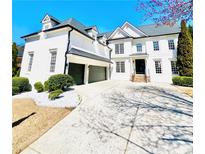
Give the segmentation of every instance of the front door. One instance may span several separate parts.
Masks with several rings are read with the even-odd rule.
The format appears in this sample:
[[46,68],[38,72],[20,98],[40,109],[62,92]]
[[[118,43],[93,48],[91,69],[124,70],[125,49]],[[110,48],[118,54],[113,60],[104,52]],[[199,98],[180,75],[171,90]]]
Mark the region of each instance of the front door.
[[136,74],[145,74],[145,60],[143,59],[136,59],[135,62]]

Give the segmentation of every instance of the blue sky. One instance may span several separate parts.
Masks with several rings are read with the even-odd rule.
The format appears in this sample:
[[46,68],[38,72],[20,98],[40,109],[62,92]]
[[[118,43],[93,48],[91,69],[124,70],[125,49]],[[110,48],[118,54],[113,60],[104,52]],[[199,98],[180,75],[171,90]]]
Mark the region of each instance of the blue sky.
[[45,15],[47,13],[55,17],[61,21],[65,20],[71,17],[76,19],[85,25],[89,26],[90,25],[96,25],[100,32],[113,31],[117,26],[121,26],[125,21],[128,21],[135,25],[140,25],[149,24],[153,21],[143,21],[143,14],[136,11],[137,4],[137,0],[117,1],[110,1],[106,0],[102,1],[85,1],[55,0],[13,0],[12,4],[13,2],[12,17],[13,15],[12,24],[13,31],[12,36],[12,40],[18,44],[22,44],[25,42],[20,37],[27,34],[40,30],[42,26],[40,22]]

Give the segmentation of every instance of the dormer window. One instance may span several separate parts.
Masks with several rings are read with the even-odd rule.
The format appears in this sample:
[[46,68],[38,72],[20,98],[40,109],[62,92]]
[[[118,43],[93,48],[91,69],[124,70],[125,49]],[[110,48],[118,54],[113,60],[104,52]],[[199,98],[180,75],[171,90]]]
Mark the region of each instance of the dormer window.
[[42,29],[45,30],[51,28],[60,23],[60,21],[59,21],[55,18],[51,16],[47,15],[46,15],[41,22],[43,24]]

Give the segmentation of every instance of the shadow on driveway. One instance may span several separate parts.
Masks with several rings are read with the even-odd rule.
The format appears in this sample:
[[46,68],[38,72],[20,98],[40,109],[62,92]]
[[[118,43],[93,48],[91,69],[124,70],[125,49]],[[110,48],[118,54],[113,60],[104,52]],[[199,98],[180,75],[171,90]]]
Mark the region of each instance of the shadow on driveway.
[[193,135],[193,127],[192,123],[193,113],[192,111],[193,105],[191,98],[177,92],[156,87],[157,86],[130,86],[123,90],[117,90],[110,93],[106,93],[102,94],[103,102],[96,102],[96,106],[85,108],[85,107],[80,110],[82,114],[83,120],[80,122],[87,127],[89,131],[86,133],[94,132],[102,142],[106,142],[114,136],[116,136],[126,141],[125,149],[124,153],[131,153],[140,150],[146,153],[192,153]]

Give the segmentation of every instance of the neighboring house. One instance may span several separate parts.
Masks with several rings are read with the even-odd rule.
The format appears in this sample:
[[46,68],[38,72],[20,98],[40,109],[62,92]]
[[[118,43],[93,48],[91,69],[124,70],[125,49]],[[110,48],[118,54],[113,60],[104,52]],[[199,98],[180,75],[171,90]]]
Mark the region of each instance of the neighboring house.
[[61,73],[70,74],[74,79],[77,84],[85,84],[108,79],[130,80],[138,82],[144,81],[159,82],[165,82],[172,83],[171,79],[173,75],[177,75],[176,62],[176,51],[178,34],[180,29],[176,25],[172,27],[151,25],[136,27],[127,22],[112,32],[106,33],[100,33],[96,26],[85,26],[78,21],[72,18],[62,22],[50,15],[46,15],[42,21],[42,30],[22,37],[25,39],[25,45],[21,71],[20,76],[28,77],[31,83],[38,81],[46,81],[50,75]]
[[23,58],[24,47],[22,44],[21,46],[17,46],[18,51],[17,58],[17,68],[20,69],[21,67],[22,58]]

